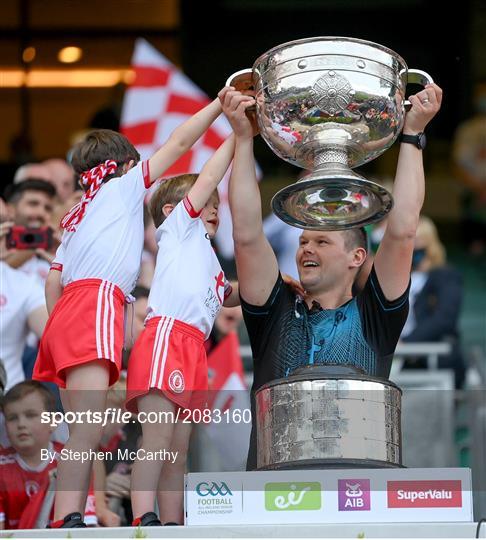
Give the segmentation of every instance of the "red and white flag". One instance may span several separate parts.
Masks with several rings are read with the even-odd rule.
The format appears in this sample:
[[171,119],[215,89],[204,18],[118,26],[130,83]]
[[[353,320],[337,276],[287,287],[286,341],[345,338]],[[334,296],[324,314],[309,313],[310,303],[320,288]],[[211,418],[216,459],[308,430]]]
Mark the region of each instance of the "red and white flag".
[[[135,73],[135,79],[126,91],[121,118],[121,130],[135,146],[144,160],[150,158],[178,126],[211,101],[204,92],[156,49],[143,39],[137,39],[132,60],[132,68]],[[231,128],[225,116],[221,115],[201,138],[194,144],[192,148],[164,173],[164,177],[187,173],[199,173],[206,162],[214,152],[232,132]],[[220,225],[216,240],[222,256],[229,258],[233,256],[232,228],[227,199],[227,179],[220,184]],[[227,79],[222,73],[222,81]]]

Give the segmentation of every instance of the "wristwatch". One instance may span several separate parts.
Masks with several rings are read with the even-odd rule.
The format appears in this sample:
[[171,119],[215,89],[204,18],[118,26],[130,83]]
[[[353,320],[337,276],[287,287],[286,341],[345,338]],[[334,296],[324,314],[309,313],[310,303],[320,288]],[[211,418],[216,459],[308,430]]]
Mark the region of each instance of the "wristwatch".
[[414,135],[407,135],[402,133],[399,138],[399,142],[409,143],[414,145],[419,149],[421,150],[425,148],[426,144],[426,137],[424,132],[419,132],[418,134]]

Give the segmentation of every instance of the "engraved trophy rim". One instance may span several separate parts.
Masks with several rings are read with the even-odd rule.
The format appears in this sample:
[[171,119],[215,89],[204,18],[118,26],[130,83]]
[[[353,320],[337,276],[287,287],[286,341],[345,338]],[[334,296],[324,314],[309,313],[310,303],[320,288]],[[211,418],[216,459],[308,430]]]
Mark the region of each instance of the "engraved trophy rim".
[[346,42],[369,46],[373,48],[376,48],[389,55],[395,58],[408,70],[408,66],[403,57],[390,48],[375,42],[358,38],[354,38],[349,36],[313,36],[315,37],[304,38],[296,40],[287,41],[272,48],[263,53],[254,61],[252,69],[253,71],[257,65],[262,62],[265,57],[272,55],[279,51],[290,47],[291,46],[308,43],[328,41],[331,42]]

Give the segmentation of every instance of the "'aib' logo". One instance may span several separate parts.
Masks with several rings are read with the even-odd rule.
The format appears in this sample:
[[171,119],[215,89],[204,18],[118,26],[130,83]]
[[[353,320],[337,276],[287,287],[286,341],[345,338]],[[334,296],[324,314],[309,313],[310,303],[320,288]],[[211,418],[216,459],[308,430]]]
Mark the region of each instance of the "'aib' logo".
[[218,483],[214,482],[200,482],[196,487],[196,491],[198,495],[202,497],[211,496],[215,497],[218,496],[222,496],[233,495],[231,491],[225,482]]
[[347,479],[343,480],[338,480],[339,500],[339,511],[349,511],[370,510],[370,483],[369,479]]

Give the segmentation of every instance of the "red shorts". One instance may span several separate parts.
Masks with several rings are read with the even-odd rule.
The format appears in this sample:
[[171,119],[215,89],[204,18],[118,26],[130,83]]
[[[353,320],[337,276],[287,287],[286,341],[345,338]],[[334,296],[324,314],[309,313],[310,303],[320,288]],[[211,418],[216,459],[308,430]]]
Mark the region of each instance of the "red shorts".
[[55,382],[60,388],[65,388],[65,369],[99,359],[106,360],[110,366],[110,386],[118,380],[121,367],[124,332],[124,312],[125,296],[119,287],[105,280],[95,279],[82,279],[69,284],[65,287],[62,296],[57,302],[48,320],[41,340],[32,378],[36,380]]
[[137,340],[133,348],[129,359],[127,379],[127,396],[126,409],[134,413],[138,413],[137,398],[146,394],[152,389],[158,389],[171,401],[183,409],[193,409],[205,407],[207,397],[208,381],[206,353],[204,347],[204,335],[199,329],[171,317],[151,317]]

